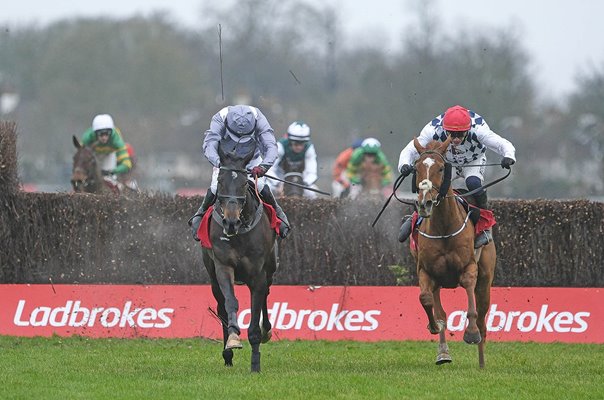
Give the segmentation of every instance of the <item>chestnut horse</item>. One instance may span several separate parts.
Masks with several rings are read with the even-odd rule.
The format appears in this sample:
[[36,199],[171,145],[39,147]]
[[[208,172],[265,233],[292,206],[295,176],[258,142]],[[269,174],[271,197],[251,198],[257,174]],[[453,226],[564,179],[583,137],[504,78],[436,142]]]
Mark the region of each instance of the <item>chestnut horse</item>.
[[350,199],[375,200],[379,201],[384,200],[385,196],[382,184],[382,176],[385,166],[376,163],[376,154],[365,153],[358,168],[358,172],[360,177],[360,184],[352,186],[349,195]]
[[[241,282],[248,286],[251,297],[251,317],[248,333],[248,340],[252,348],[251,359],[251,372],[260,372],[260,344],[268,342],[271,337],[271,324],[269,320],[267,302],[273,275],[277,267],[277,259],[276,232],[271,228],[271,224],[257,193],[252,193],[249,189],[247,165],[254,155],[256,141],[251,140],[245,143],[235,144],[235,149],[227,149],[231,142],[221,141],[218,149],[221,167],[218,174],[217,199],[211,218],[209,229],[212,248],[202,248],[203,262],[210,277],[212,292],[217,302],[218,315],[222,323],[224,348],[222,353],[225,365],[232,366],[233,350],[242,348],[237,315],[238,311],[238,301],[235,296],[234,283]],[[246,149],[246,143],[252,146]]]
[[442,306],[440,296],[440,289],[461,287],[465,289],[468,301],[467,314],[468,325],[464,333],[463,340],[468,344],[478,344],[479,367],[484,368],[484,343],[487,335],[485,318],[490,306],[490,290],[494,276],[496,260],[496,252],[494,241],[475,251],[473,246],[474,242],[474,228],[464,208],[457,199],[450,186],[451,180],[451,165],[445,159],[445,154],[450,143],[450,138],[443,142],[433,141],[423,148],[415,137],[414,146],[420,155],[415,165],[417,189],[418,193],[417,203],[418,213],[423,219],[418,229],[417,249],[411,252],[416,261],[420,292],[419,299],[428,317],[428,329],[430,333],[439,335],[439,344],[436,364],[452,362],[446,340],[447,316]]

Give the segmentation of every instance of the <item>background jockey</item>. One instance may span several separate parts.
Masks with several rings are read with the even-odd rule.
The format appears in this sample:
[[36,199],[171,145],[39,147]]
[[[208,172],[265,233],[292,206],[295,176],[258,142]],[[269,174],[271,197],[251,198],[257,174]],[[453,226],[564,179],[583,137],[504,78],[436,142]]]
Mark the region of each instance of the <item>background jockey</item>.
[[205,133],[203,148],[204,154],[213,167],[212,181],[201,206],[189,221],[194,239],[198,240],[197,231],[202,218],[206,211],[216,200],[216,195],[220,162],[218,151],[218,145],[221,140],[232,141],[238,143],[243,143],[253,140],[257,143],[255,153],[253,158],[246,167],[254,177],[258,177],[258,190],[263,200],[274,208],[278,217],[282,222],[280,229],[280,238],[285,238],[289,231],[290,225],[286,216],[270,190],[263,177],[277,159],[277,145],[273,130],[263,113],[255,107],[247,105],[236,105],[223,108],[211,118],[209,129]]
[[[303,183],[307,186],[318,189],[315,183],[318,179],[317,172],[317,157],[314,145],[310,141],[311,134],[309,126],[305,123],[296,121],[291,124],[287,130],[287,136],[277,142],[278,156],[268,174],[283,179],[285,174],[289,172],[302,172]],[[278,181],[269,179],[268,182],[273,190],[282,190],[283,184]],[[317,194],[313,191],[303,190],[303,196],[312,199],[316,198]]]
[[117,177],[125,186],[134,191],[138,191],[138,184],[134,176],[137,165],[137,157],[134,149],[131,143],[126,142],[125,145],[129,156],[131,161],[132,166],[130,170],[126,173]]
[[353,151],[361,146],[364,139],[358,139],[353,142],[351,146],[342,151],[337,157],[332,168],[332,196],[336,198],[345,197],[350,187],[350,183],[346,174],[346,170],[352,156]]
[[84,146],[91,147],[95,153],[103,176],[109,176],[116,175],[118,179],[123,175],[128,173],[132,167],[132,163],[125,144],[119,129],[115,127],[114,122],[111,116],[107,114],[101,114],[94,117],[91,127],[83,134],[82,143]]
[[361,146],[353,151],[350,161],[347,167],[347,177],[352,185],[350,194],[352,198],[356,198],[363,189],[361,185],[362,181],[363,163],[369,156],[373,164],[380,167],[381,183],[382,188],[388,185],[392,182],[392,171],[389,163],[385,155],[381,149],[381,144],[376,138],[368,138],[363,141]]
[[[446,153],[446,160],[455,166],[469,166],[464,168],[455,168],[452,177],[452,188],[457,189],[467,189],[471,191],[481,187],[484,180],[484,166],[486,162],[486,152],[487,148],[502,156],[501,167],[509,169],[515,162],[515,147],[510,142],[491,130],[485,120],[478,114],[462,106],[456,105],[446,110],[444,114],[437,116],[422,129],[418,138],[419,143],[425,147],[430,141],[435,140],[443,142],[451,135],[452,140]],[[420,157],[412,141],[400,153],[398,168],[402,175],[407,176],[413,171],[413,163]],[[482,209],[488,209],[487,190],[481,190],[472,195],[477,206]],[[476,237],[474,247],[478,248],[492,241],[490,230],[486,230]],[[399,241],[404,242],[411,232],[411,218],[405,218],[399,234]]]

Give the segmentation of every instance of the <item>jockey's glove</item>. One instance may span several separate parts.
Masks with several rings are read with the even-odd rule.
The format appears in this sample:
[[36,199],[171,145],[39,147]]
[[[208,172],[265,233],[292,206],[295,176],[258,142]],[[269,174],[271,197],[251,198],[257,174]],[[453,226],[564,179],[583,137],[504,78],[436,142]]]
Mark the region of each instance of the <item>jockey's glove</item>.
[[503,168],[510,169],[510,166],[514,164],[515,162],[516,161],[511,158],[507,157],[504,157],[501,161],[501,167]]
[[411,165],[407,164],[403,164],[400,169],[400,172],[402,176],[407,177],[413,171],[413,167]]
[[101,174],[104,176],[106,176],[113,175],[113,171],[109,170],[101,170]]
[[260,165],[253,167],[251,171],[252,176],[257,177],[261,177],[265,175],[269,168],[268,169],[266,165]]

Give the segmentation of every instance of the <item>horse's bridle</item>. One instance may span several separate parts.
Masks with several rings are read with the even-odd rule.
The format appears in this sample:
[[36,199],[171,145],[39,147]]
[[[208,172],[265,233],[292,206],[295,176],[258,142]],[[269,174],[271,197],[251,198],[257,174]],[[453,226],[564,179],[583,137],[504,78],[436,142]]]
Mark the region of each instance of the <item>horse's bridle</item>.
[[96,171],[97,166],[97,162],[96,158],[92,152],[92,150],[88,149],[88,152],[90,156],[90,162],[85,164],[89,164],[89,168],[83,168],[79,165],[73,168],[72,175],[78,170],[83,172],[86,178],[82,180],[71,179],[71,183],[74,191],[77,191],[80,183],[85,190],[90,187],[94,187],[96,184],[96,178],[94,173],[90,174],[90,170]]
[[[219,207],[218,211],[222,218],[224,215],[222,203],[223,201],[227,204],[232,201],[236,201],[241,203],[242,210],[245,206],[247,201],[247,196],[244,194],[243,196],[229,195],[223,195],[217,192],[217,203]],[[244,169],[225,167],[221,166],[219,169],[221,170],[244,174],[246,176],[246,180],[245,184],[247,185],[247,177],[248,171]]]
[[[421,153],[418,159],[415,163],[416,166],[419,161],[419,158],[426,154],[435,154],[439,156],[442,160],[444,164],[445,171],[440,185],[436,185],[432,183],[430,191],[434,190],[438,191],[435,202],[436,207],[444,197],[445,198],[450,186],[452,170],[452,165],[445,158],[440,152],[433,150],[428,150],[422,153]],[[412,183],[412,187],[417,194],[420,188],[417,185],[416,173],[417,169],[414,165],[414,171]]]

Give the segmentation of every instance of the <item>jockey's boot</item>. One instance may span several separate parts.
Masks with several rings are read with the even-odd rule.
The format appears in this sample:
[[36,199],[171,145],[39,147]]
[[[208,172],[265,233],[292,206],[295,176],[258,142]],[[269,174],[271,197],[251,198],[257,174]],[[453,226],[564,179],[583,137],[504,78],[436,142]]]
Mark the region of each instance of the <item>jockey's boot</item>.
[[197,236],[197,232],[202,219],[208,208],[215,203],[216,199],[216,195],[209,189],[208,189],[201,206],[197,211],[188,221],[188,225],[191,227],[194,240],[198,241],[200,240]]
[[398,237],[398,241],[402,243],[405,242],[410,235],[412,230],[412,219],[410,215],[407,215],[403,217],[403,222],[400,229]]
[[[492,234],[490,228],[481,232],[475,239],[474,244],[474,248],[477,249],[489,243],[493,240]],[[486,191],[484,191],[480,194],[473,196],[476,202],[477,207],[481,209],[488,209],[488,200]]]
[[280,206],[277,202],[268,185],[265,185],[260,194],[262,198],[265,202],[269,204],[275,209],[277,217],[282,221],[280,228],[280,237],[285,240],[291,228],[287,217],[284,212]]

